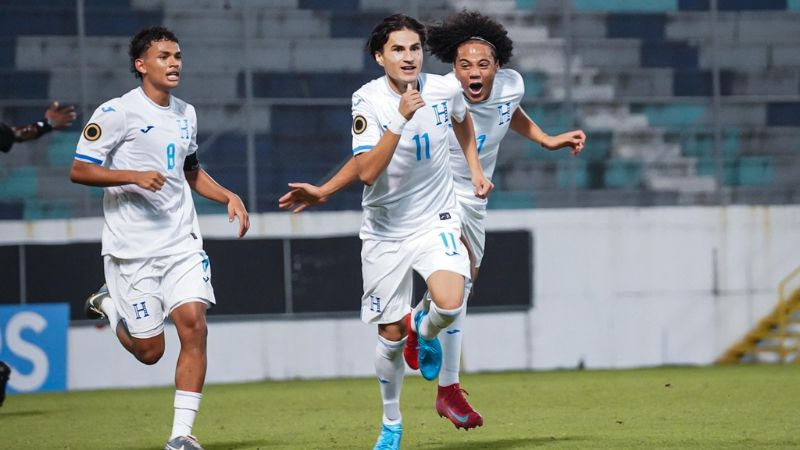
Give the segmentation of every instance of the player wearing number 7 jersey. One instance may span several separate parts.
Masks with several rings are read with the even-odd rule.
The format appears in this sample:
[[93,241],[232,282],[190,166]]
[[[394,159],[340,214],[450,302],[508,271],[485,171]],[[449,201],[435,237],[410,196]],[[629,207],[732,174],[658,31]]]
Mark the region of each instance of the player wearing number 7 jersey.
[[142,86],[99,106],[86,125],[79,141],[70,175],[73,182],[104,188],[104,226],[102,238],[102,250],[107,288],[88,298],[87,311],[95,317],[106,317],[122,345],[141,362],[147,365],[157,363],[164,351],[164,319],[169,315],[175,324],[181,344],[175,375],[176,388],[172,432],[165,449],[201,449],[200,445],[190,433],[199,407],[206,370],[206,309],[216,301],[210,281],[210,262],[204,251],[191,191],[228,206],[229,219],[239,218],[238,236],[242,237],[249,228],[248,214],[240,198],[214,181],[199,165],[196,140],[197,122],[194,107],[169,93],[179,84],[182,65],[180,47],[174,34],[161,26],[142,30],[132,38],[130,46],[131,67]]

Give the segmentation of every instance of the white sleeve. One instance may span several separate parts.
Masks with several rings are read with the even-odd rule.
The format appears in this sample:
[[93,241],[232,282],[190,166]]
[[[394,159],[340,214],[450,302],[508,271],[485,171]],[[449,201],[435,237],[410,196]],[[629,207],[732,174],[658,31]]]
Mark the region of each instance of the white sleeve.
[[460,84],[457,80],[453,79],[455,82],[455,94],[452,99],[452,104],[453,104],[451,116],[459,123],[463,122],[467,110],[463,94],[461,89]]
[[197,123],[197,119],[196,110],[190,104],[189,106],[191,109],[190,120],[192,129],[191,134],[191,140],[188,148],[187,155],[191,155],[197,152],[198,148],[197,141],[197,130],[198,128]]
[[372,106],[358,92],[352,96],[352,114],[353,120],[351,129],[352,137],[352,149],[353,155],[369,151],[377,144],[383,134],[383,130]]
[[126,134],[126,123],[124,110],[115,102],[108,102],[98,107],[95,111],[87,124],[84,128],[76,148],[75,159],[90,163],[103,164],[108,156],[123,140]]

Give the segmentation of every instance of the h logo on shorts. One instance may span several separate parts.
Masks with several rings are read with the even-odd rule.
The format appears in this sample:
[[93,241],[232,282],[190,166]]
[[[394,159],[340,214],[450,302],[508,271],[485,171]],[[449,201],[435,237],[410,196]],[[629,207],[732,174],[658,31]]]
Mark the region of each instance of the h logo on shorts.
[[146,303],[145,301],[141,301],[140,303],[134,303],[133,302],[132,307],[136,315],[136,320],[143,318],[149,317],[149,314],[147,310]]
[[374,312],[379,313],[381,312],[380,297],[378,297],[374,295],[370,295],[370,310]]

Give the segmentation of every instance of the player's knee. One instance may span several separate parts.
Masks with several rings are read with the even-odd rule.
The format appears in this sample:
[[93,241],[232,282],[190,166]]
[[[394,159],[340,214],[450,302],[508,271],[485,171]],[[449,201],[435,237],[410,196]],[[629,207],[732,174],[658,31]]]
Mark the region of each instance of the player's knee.
[[156,363],[160,360],[164,353],[164,348],[150,347],[151,348],[139,349],[136,351],[135,355],[138,360],[144,364],[148,365],[152,365]]
[[207,325],[205,320],[200,319],[187,322],[180,328],[182,328],[179,332],[183,335],[189,340],[194,341],[203,341],[207,338],[208,332]]
[[394,342],[402,340],[406,336],[405,323],[402,319],[401,321],[393,323],[387,324],[381,324],[377,327],[379,328],[378,332],[381,337],[389,341],[394,341]]

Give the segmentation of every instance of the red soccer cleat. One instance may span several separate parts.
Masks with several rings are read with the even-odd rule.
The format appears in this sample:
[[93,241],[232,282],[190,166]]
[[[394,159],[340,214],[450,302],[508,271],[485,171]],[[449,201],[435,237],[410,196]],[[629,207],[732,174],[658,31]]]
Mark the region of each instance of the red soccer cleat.
[[445,387],[439,386],[436,402],[436,407],[437,411],[441,417],[446,417],[458,428],[468,429],[478,427],[483,425],[483,418],[478,412],[473,409],[464,396],[467,392],[460,388],[459,382]]
[[413,330],[411,314],[410,313],[405,316],[405,318],[407,333],[407,339],[403,351],[403,355],[406,362],[409,367],[414,370],[419,370],[419,365],[418,358],[419,348],[418,337],[417,333]]

